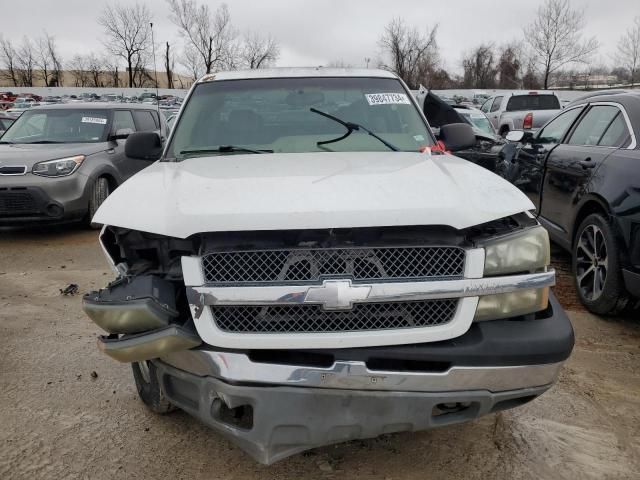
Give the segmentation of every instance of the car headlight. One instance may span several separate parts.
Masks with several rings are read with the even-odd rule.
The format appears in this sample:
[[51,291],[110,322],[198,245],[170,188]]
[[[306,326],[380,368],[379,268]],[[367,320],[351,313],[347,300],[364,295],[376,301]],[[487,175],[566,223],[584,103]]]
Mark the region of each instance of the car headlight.
[[548,233],[541,225],[523,231],[493,240],[484,245],[485,251],[485,257],[484,276],[491,276],[516,273],[526,273],[544,270],[550,264],[550,247]]
[[[533,273],[547,270],[550,263],[550,247],[548,233],[541,225],[526,230],[487,242],[484,246],[485,254],[484,277],[520,273]],[[549,287],[534,289],[523,289],[508,293],[480,296],[474,320],[479,321],[514,317],[537,312],[546,309],[548,305]]]
[[86,157],[83,155],[76,156],[40,162],[34,165],[32,169],[32,174],[50,177],[68,176],[77,170]]

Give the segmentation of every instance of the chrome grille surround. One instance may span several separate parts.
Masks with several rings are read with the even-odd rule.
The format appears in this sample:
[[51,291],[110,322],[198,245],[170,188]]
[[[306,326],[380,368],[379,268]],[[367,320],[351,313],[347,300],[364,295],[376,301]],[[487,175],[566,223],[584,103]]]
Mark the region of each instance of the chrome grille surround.
[[449,246],[440,246],[406,247],[397,247],[308,248],[208,252],[202,258],[202,264],[205,281],[209,284],[229,284],[248,283],[252,284],[297,283],[316,283],[327,277],[347,277],[353,279],[354,283],[361,281],[383,281],[441,278],[462,278],[464,271],[465,250],[459,247]]
[[299,333],[322,332],[346,332],[429,327],[449,323],[456,311],[458,299],[442,299],[425,301],[407,302],[370,303],[355,304],[352,309],[339,311],[323,309],[321,305],[306,304],[302,305],[249,306],[245,305],[223,306],[210,306],[215,323],[221,331],[239,333]]

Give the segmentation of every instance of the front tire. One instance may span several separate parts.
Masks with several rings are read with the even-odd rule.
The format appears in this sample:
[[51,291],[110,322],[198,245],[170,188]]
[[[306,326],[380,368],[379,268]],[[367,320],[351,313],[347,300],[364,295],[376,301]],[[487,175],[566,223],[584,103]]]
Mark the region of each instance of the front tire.
[[134,378],[139,397],[146,406],[152,411],[159,414],[165,414],[175,410],[175,406],[169,402],[165,396],[158,380],[156,366],[150,361],[136,362],[131,364]]
[[100,206],[110,194],[110,187],[108,181],[105,177],[99,177],[92,186],[89,200],[88,219],[88,225],[92,228],[96,229],[101,228],[101,225],[92,222],[93,217]]
[[629,297],[625,289],[620,266],[620,249],[613,230],[607,219],[602,214],[591,214],[582,221],[577,231],[572,252],[572,263],[575,283],[579,298],[585,307],[593,313],[604,315],[615,315],[621,313],[627,306],[629,302]]

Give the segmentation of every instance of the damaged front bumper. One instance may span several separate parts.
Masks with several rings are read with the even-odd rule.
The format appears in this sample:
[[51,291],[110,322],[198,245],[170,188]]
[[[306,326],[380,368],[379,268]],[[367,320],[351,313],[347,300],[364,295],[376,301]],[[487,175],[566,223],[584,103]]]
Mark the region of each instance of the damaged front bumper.
[[172,353],[153,361],[157,368],[159,384],[170,401],[235,442],[259,462],[269,464],[310,448],[355,439],[370,438],[394,432],[419,430],[471,420],[486,414],[522,405],[547,391],[556,380],[563,363],[570,355],[574,342],[573,330],[567,317],[552,294],[547,310],[530,319],[512,319],[475,323],[464,336],[442,342],[363,348],[303,350],[287,352],[223,350],[208,346]]

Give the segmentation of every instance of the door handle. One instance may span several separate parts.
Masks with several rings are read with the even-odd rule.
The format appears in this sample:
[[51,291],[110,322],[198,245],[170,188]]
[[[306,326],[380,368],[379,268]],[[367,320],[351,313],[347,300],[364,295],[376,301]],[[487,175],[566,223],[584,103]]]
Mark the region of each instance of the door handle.
[[589,157],[584,160],[580,161],[579,163],[582,167],[585,170],[594,168],[596,165],[590,157]]

